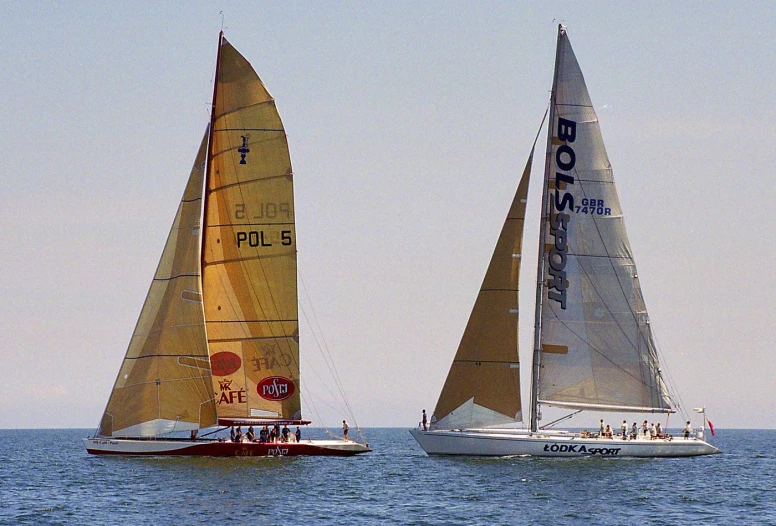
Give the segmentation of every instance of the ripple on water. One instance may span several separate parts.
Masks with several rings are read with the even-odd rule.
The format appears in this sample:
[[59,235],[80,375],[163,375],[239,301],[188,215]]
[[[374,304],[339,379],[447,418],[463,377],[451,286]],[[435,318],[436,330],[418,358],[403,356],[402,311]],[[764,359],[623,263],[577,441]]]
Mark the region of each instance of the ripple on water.
[[726,454],[688,459],[615,459],[459,458],[426,456],[403,429],[365,430],[374,453],[351,458],[250,459],[164,458],[105,458],[86,455],[80,442],[85,430],[0,431],[6,447],[0,454],[0,524],[51,524],[118,523],[139,524],[220,522],[341,524],[345,522],[392,524],[518,523],[523,524],[622,524],[625,516],[628,522],[715,524],[747,518],[747,523],[776,524],[776,492],[765,475],[776,471],[776,431],[721,431],[717,440]]

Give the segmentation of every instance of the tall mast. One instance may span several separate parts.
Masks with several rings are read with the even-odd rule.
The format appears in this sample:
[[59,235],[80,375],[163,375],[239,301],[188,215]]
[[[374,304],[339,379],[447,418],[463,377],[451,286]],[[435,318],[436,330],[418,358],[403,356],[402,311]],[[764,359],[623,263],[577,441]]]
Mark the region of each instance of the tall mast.
[[[218,45],[216,65],[214,77],[213,95],[210,116],[210,120],[208,132],[208,140],[205,164],[206,168],[203,187],[203,203],[201,224],[200,247],[200,287],[202,298],[203,320],[205,307],[204,298],[204,289],[205,243],[205,238],[207,230],[207,211],[209,196],[209,191],[208,191],[211,172],[214,126],[216,110],[217,91],[220,67],[221,53],[223,38],[223,31],[219,31]],[[207,343],[207,323],[204,324],[205,336],[205,340]],[[216,404],[216,423],[218,420],[218,409]],[[208,350],[208,362],[210,361]]]
[[548,220],[548,205],[549,185],[552,162],[551,156],[552,152],[552,141],[555,123],[555,97],[557,86],[561,44],[561,39],[565,32],[565,28],[559,24],[556,51],[556,57],[550,103],[550,116],[548,126],[548,132],[541,207],[541,218],[540,222],[537,279],[535,318],[534,347],[531,382],[530,413],[530,430],[535,433],[538,429],[538,383],[541,364],[541,332],[542,306],[544,279],[544,266],[546,254],[546,227]]
[[218,46],[216,65],[214,79],[213,95],[210,116],[210,120],[206,161],[206,170],[204,182],[203,199],[203,208],[201,233],[201,245],[200,256],[201,260],[200,267],[200,281],[204,280],[204,274],[205,256],[204,252],[206,231],[207,210],[209,195],[208,191],[211,172],[211,162],[213,154],[212,150],[214,129],[214,124],[216,116],[216,107],[217,93],[223,38],[223,31],[219,31]]

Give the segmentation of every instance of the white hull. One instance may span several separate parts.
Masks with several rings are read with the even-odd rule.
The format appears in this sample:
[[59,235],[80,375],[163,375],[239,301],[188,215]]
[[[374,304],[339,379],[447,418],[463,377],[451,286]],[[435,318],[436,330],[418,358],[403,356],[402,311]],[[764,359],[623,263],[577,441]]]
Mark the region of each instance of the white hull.
[[519,455],[550,457],[583,457],[590,456],[613,457],[684,457],[720,453],[719,449],[697,438],[656,439],[652,440],[642,439],[630,440],[582,437],[578,434],[570,433],[540,433],[534,434],[497,430],[440,430],[426,431],[415,429],[409,431],[428,455],[506,456]]
[[101,455],[190,456],[262,456],[266,457],[285,456],[348,456],[371,451],[368,446],[356,442],[340,440],[304,440],[298,443],[294,442],[286,443],[233,442],[201,439],[194,440],[184,439],[136,439],[126,438],[96,437],[83,439],[83,443],[88,453]]

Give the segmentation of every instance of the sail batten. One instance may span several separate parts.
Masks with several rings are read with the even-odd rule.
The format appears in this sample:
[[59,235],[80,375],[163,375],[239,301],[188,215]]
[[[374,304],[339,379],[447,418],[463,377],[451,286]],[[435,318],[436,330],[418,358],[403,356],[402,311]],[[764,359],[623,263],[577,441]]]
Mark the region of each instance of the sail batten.
[[571,409],[577,409],[606,412],[628,412],[651,413],[673,413],[676,411],[672,408],[660,407],[644,407],[620,405],[590,404],[565,402],[561,401],[540,399],[538,403],[557,407]]

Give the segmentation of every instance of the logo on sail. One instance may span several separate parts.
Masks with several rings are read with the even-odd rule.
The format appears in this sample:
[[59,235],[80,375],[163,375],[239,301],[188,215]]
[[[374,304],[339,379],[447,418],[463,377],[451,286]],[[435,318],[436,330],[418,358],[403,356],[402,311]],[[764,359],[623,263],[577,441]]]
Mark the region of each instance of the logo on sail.
[[231,389],[232,379],[225,379],[223,380],[219,380],[219,385],[221,393],[217,403],[220,404],[246,403],[246,392],[243,387],[236,391]]
[[272,376],[263,379],[257,386],[257,392],[263,399],[273,401],[281,401],[287,399],[292,396],[295,390],[295,387],[292,381],[284,377],[278,376]]
[[261,346],[261,356],[256,356],[250,359],[253,365],[253,371],[258,372],[273,369],[279,366],[288,367],[291,365],[293,360],[290,354],[284,353],[274,344]]
[[568,143],[574,142],[576,135],[576,122],[565,119],[559,118],[557,131],[559,141],[566,141],[556,149],[555,162],[557,169],[555,175],[555,187],[553,203],[554,212],[550,212],[550,234],[554,239],[550,246],[548,259],[549,265],[548,298],[560,303],[561,309],[566,310],[567,291],[568,283],[565,270],[567,261],[568,243],[568,227],[572,215],[562,212],[568,208],[569,212],[574,210],[574,196],[570,191],[566,191],[567,185],[573,185],[575,181],[574,177],[566,172],[571,172],[575,164],[575,152]]
[[247,164],[246,160],[245,160],[247,153],[251,152],[247,146],[247,142],[250,136],[249,135],[245,135],[241,136],[243,141],[242,146],[237,149],[241,156],[241,161],[238,163],[242,165]]
[[227,376],[232,374],[239,370],[242,364],[241,358],[237,354],[226,351],[213,354],[210,358],[212,375],[217,376]]

